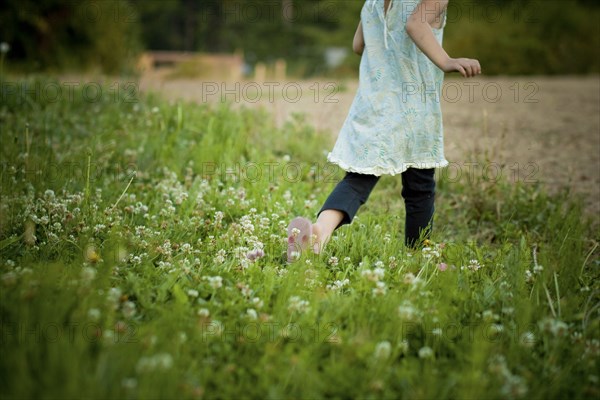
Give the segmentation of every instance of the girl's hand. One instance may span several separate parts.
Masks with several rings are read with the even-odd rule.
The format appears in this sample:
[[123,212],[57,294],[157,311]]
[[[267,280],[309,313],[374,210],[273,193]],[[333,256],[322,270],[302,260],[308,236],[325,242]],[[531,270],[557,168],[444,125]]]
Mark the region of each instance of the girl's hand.
[[479,61],[474,59],[462,58],[449,58],[443,66],[442,70],[445,72],[452,72],[456,71],[460,73],[466,78],[474,77],[476,75],[481,74],[481,67]]

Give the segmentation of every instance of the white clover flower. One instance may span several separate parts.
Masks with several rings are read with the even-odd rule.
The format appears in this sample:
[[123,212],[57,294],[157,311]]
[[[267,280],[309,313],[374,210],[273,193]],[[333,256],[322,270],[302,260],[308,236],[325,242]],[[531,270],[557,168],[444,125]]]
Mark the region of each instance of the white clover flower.
[[193,297],[195,298],[199,296],[199,292],[197,290],[193,289],[189,289],[187,292],[188,296]]
[[248,285],[244,284],[240,287],[240,291],[243,296],[247,298],[249,298],[253,293],[253,291]]
[[512,307],[503,307],[501,311],[503,312],[501,313],[508,315],[512,315],[514,312],[514,308]]
[[315,279],[307,278],[304,283],[305,287],[312,289],[319,285],[319,281]]
[[88,284],[92,282],[95,278],[97,273],[96,269],[95,269],[91,267],[84,267],[81,272],[81,279],[84,284]]
[[301,299],[299,296],[291,296],[288,302],[288,311],[293,312],[297,312],[300,314],[307,312],[310,308],[309,302],[306,300]]
[[52,190],[49,189],[44,192],[44,197],[47,201],[51,201],[55,200],[55,192]]
[[508,398],[520,398],[525,396],[528,392],[528,388],[525,381],[522,377],[508,373],[505,377],[505,382],[501,389],[501,393]]
[[261,229],[267,229],[269,226],[271,222],[271,220],[267,217],[262,217],[259,222],[259,225]]
[[49,232],[48,235],[48,239],[50,243],[56,243],[60,240],[58,236],[54,233],[53,232]]
[[392,348],[391,347],[391,343],[388,341],[381,341],[376,345],[374,353],[374,357],[379,360],[385,360],[389,358],[390,357]]
[[106,229],[106,225],[102,224],[96,224],[93,229],[95,233],[99,233],[105,230]]
[[131,390],[136,388],[137,386],[137,380],[134,378],[125,378],[121,381],[121,385],[123,388]]
[[347,279],[343,279],[345,280],[337,280],[332,283],[334,284],[329,284],[325,287],[329,290],[336,291],[340,290],[344,287],[348,285],[349,285],[350,281]]
[[480,265],[478,260],[474,259],[473,259],[469,261],[469,263],[466,268],[473,271],[476,271],[483,267]]
[[439,257],[440,255],[439,251],[435,248],[429,247],[425,247],[422,249],[422,253],[423,255],[426,259],[430,259],[434,257]]
[[432,335],[437,336],[439,337],[443,335],[443,330],[440,328],[435,328],[431,330]]
[[425,346],[420,349],[419,348],[418,354],[420,358],[425,359],[433,358],[434,354],[434,352],[430,347],[426,346]]
[[404,339],[398,343],[398,348],[401,354],[406,354],[410,348],[409,343],[407,339]]
[[181,330],[178,334],[178,339],[180,343],[185,343],[187,341],[188,337],[186,333],[182,331]]
[[88,318],[94,321],[98,321],[100,319],[101,315],[101,313],[99,309],[95,308],[90,308],[92,309],[89,309],[87,314]]
[[141,357],[136,366],[136,372],[141,373],[148,372],[156,370],[167,370],[171,368],[173,364],[173,360],[172,356],[168,353],[160,353],[150,357]]
[[220,226],[224,217],[224,213],[221,211],[216,211],[214,217],[214,225],[216,226]]
[[388,259],[389,264],[389,268],[395,268],[397,265],[396,257],[392,256],[391,255]]
[[525,332],[520,336],[519,341],[520,345],[526,348],[531,348],[535,345],[536,339],[535,335],[532,331],[528,331],[526,332]]
[[0,53],[5,54],[10,50],[10,45],[6,42],[1,42],[0,45]]
[[555,337],[563,336],[568,334],[568,325],[562,321],[555,319],[549,318],[545,318],[539,322],[540,329],[547,332],[551,333]]
[[203,331],[204,335],[209,336],[218,336],[222,334],[224,330],[224,326],[222,322],[218,320],[213,320],[206,326],[206,330]]
[[333,256],[329,258],[328,263],[330,265],[334,267],[338,265],[339,261],[337,257]]
[[573,343],[575,343],[581,341],[583,338],[583,334],[580,332],[579,332],[576,331],[571,334],[571,339]]
[[487,321],[495,321],[500,319],[499,315],[494,313],[492,310],[484,310],[482,314],[482,318]]
[[373,296],[382,296],[386,294],[387,290],[387,288],[384,282],[378,281],[376,283],[376,287],[372,289],[372,292]]
[[251,251],[246,253],[246,259],[252,262],[254,262],[260,258],[264,257],[265,254],[262,248],[255,248],[255,249]]
[[210,316],[210,311],[206,308],[201,308],[197,310],[197,315],[201,317],[206,318]]
[[504,330],[504,326],[501,324],[493,324],[490,326],[490,330],[493,335],[500,335]]
[[167,239],[163,244],[163,245],[159,247],[159,251],[163,254],[167,256],[171,256],[172,254],[172,246],[170,240]]
[[125,301],[122,306],[122,310],[124,317],[128,319],[133,317],[136,313],[136,304],[130,301]]
[[418,319],[419,315],[418,311],[409,301],[405,301],[403,304],[398,307],[398,314],[400,318],[401,319],[407,321],[413,321]]
[[105,343],[107,344],[111,344],[116,342],[117,340],[115,337],[114,332],[111,330],[107,330],[102,332],[102,337]]
[[206,278],[209,282],[209,284],[213,289],[217,289],[222,287],[222,281],[223,281],[222,277],[218,276],[211,276]]
[[241,217],[240,222],[242,229],[246,235],[249,235],[253,233],[255,229],[250,216],[246,215],[245,215]]
[[406,273],[403,278],[403,282],[406,284],[414,284],[417,279],[415,275],[412,273]]
[[250,319],[255,320],[258,318],[258,315],[256,310],[252,309],[247,309],[246,312],[246,314]]
[[258,309],[262,308],[264,304],[263,300],[262,300],[258,297],[254,297],[252,300],[252,304],[254,304],[257,309],[258,307]]
[[361,276],[365,277],[368,280],[373,282],[377,282],[384,277],[386,271],[382,268],[375,268],[374,270],[366,269],[361,272]]
[[600,341],[597,339],[593,339],[589,340],[586,340],[585,347],[584,357],[597,358],[600,356]]
[[305,200],[304,203],[304,208],[306,209],[310,209],[316,206],[316,200]]
[[226,252],[224,249],[220,249],[214,259],[214,262],[217,264],[223,264],[225,261]]
[[120,299],[122,295],[122,292],[120,288],[115,287],[110,289],[107,295],[108,302],[109,302],[112,307],[116,310],[118,307]]

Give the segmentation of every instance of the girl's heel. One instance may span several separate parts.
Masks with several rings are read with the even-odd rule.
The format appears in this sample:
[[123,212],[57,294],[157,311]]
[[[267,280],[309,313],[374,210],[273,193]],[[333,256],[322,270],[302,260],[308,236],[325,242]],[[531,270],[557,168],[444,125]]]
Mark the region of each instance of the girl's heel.
[[303,251],[307,249],[311,245],[313,232],[312,231],[312,222],[306,218],[300,217],[295,217],[290,223],[287,228],[288,240],[287,259],[289,264],[297,260],[301,257]]

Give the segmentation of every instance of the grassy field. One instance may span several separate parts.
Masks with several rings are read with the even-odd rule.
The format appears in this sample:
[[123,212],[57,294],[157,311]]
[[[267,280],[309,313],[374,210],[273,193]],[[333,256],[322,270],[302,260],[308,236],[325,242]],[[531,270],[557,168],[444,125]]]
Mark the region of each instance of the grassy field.
[[99,97],[78,89],[57,101],[35,94],[50,83],[46,80],[18,81],[24,95],[4,95],[0,104],[1,147],[0,306],[1,329],[0,388],[2,398],[410,398],[585,398],[599,396],[600,329],[599,234],[582,211],[581,201],[569,199],[568,192],[550,195],[538,184],[487,179],[481,174],[456,176],[439,170],[434,236],[428,247],[413,253],[402,246],[404,212],[399,178],[384,177],[353,225],[340,229],[322,256],[306,255],[288,266],[284,260],[287,222],[296,215],[313,217],[343,172],[323,162],[332,144],[298,115],[279,128],[265,112],[221,105],[205,106],[166,101],[151,95],[140,99],[104,86]]

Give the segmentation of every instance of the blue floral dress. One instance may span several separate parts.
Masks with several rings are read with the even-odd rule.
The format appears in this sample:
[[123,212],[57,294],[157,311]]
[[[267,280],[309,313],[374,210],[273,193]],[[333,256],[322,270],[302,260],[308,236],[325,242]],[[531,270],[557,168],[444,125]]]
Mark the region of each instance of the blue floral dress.
[[[328,161],[338,165],[346,171],[379,176],[385,174],[393,175],[402,173],[409,168],[434,168],[449,165],[444,155],[442,114],[440,100],[444,73],[425,56],[408,35],[405,29],[406,22],[418,4],[419,0],[392,0],[388,12],[384,12],[384,0],[367,0],[361,11],[361,17],[365,46],[360,65],[358,90],[334,147],[327,157]],[[432,30],[441,45],[446,18],[445,11],[441,28]]]

